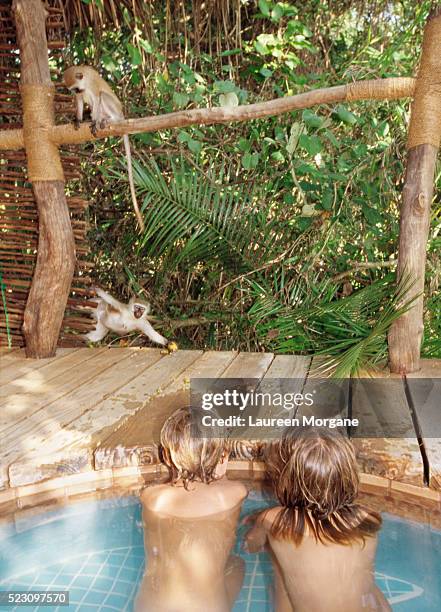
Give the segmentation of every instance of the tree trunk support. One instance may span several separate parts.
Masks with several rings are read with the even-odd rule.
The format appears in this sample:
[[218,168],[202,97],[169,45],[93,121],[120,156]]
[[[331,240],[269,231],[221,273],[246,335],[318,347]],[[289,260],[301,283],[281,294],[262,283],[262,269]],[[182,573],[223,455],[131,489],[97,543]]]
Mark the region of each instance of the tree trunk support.
[[74,238],[64,190],[64,177],[58,147],[50,140],[50,131],[54,125],[54,87],[51,81],[48,60],[48,51],[46,35],[46,11],[41,0],[14,0],[13,6],[21,64],[21,91],[23,106],[23,138],[26,151],[29,179],[32,183],[39,216],[39,232],[37,260],[32,283],[25,310],[23,330],[26,342],[26,357],[45,358],[54,356],[70,289],[76,260]]
[[390,369],[392,373],[406,374],[420,369],[420,352],[423,333],[423,298],[427,243],[429,230],[431,205],[433,197],[435,165],[441,137],[441,93],[439,71],[439,64],[441,56],[441,7],[437,7],[429,16],[424,33],[423,46],[419,72],[417,77],[409,127],[407,164],[400,217],[400,232],[397,274],[398,280],[408,275],[414,284],[405,299],[418,295],[412,307],[392,325],[389,334],[389,353]]

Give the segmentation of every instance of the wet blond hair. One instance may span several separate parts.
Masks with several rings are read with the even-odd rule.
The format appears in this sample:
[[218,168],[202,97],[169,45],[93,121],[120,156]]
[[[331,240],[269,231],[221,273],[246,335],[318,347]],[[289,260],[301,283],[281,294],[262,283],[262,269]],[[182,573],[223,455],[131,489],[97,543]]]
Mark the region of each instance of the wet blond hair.
[[273,522],[270,532],[274,538],[290,539],[298,546],[306,532],[312,534],[317,541],[349,544],[357,540],[364,542],[366,537],[371,536],[379,530],[382,522],[380,514],[369,510],[356,503],[359,486],[359,478],[354,448],[350,440],[335,432],[317,429],[293,428],[285,433],[281,439],[268,445],[265,452],[265,461],[268,475],[277,498],[282,507]]
[[184,407],[178,409],[165,421],[160,434],[160,449],[163,461],[169,469],[170,481],[172,485],[181,479],[187,490],[190,482],[199,481],[208,484],[216,479],[215,472],[217,466],[223,457],[229,453],[228,440],[204,438],[193,434],[198,433],[192,430],[190,408]]

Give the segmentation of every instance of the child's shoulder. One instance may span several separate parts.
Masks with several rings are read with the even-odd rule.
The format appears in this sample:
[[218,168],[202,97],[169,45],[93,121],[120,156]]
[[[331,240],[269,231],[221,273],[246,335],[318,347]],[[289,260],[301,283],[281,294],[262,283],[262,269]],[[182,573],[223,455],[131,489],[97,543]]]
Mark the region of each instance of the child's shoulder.
[[274,522],[279,514],[284,508],[280,506],[273,506],[275,507],[268,508],[259,513],[258,518],[259,522],[265,529],[270,530]]
[[140,497],[142,504],[151,509],[155,509],[158,504],[164,497],[169,496],[172,491],[170,485],[162,484],[154,485],[148,486],[142,490]]
[[142,491],[140,496],[142,504],[147,508],[154,511],[162,508],[166,508],[168,504],[172,504],[181,502],[184,503],[196,498],[207,499],[207,496],[213,500],[217,499],[220,506],[229,506],[241,503],[248,494],[248,489],[244,484],[238,481],[231,481],[224,479],[204,485],[197,484],[188,491],[181,487],[175,487],[168,484],[163,484],[148,486]]
[[216,482],[215,485],[218,490],[222,495],[227,496],[232,500],[236,500],[237,504],[246,498],[248,494],[248,490],[246,486],[241,482],[236,480],[231,480],[223,479]]

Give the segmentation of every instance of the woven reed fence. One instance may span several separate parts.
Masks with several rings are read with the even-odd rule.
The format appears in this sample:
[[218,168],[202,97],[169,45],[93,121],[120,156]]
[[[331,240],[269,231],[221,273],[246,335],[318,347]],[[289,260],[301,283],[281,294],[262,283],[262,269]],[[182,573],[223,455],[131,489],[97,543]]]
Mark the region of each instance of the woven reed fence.
[[[0,307],[0,346],[22,346],[24,341],[21,329],[28,292],[31,284],[37,253],[38,231],[37,211],[30,183],[26,179],[26,162],[25,151],[0,151],[0,269],[2,284]],[[82,343],[77,334],[91,328],[90,317],[81,308],[90,296],[90,280],[88,273],[93,264],[88,259],[89,252],[87,239],[85,213],[88,203],[83,197],[71,195],[67,198],[76,242],[77,264],[59,341],[59,346],[74,346]],[[10,1],[0,0],[0,130],[22,127],[22,113],[19,89],[20,67]],[[65,46],[65,30],[62,11],[53,4],[48,7],[47,31],[48,43],[52,59],[56,60]],[[79,189],[80,157],[73,147],[65,147],[61,150],[63,167],[70,194]],[[71,95],[56,93],[56,116],[69,120],[74,118],[74,109]]]

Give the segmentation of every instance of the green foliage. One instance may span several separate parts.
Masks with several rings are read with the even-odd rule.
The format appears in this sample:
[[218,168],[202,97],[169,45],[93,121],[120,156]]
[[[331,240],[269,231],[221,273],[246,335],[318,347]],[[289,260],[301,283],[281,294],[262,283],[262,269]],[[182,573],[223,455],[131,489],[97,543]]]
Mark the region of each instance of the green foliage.
[[[95,144],[95,164],[84,164],[89,190],[96,203],[91,213],[91,242],[96,254],[96,277],[122,294],[142,288],[154,301],[155,314],[167,320],[203,315],[210,324],[180,331],[180,343],[191,347],[233,348],[330,355],[338,372],[349,373],[386,357],[386,329],[397,315],[399,302],[390,268],[397,255],[399,209],[403,182],[408,101],[327,105],[247,123],[193,127],[133,137],[137,189],[148,229],[142,237],[137,235],[118,141]],[[178,16],[171,26],[165,12],[165,3],[153,3],[151,13],[134,17],[127,12],[120,28],[103,31],[98,39],[92,29],[78,32],[72,41],[71,57],[82,62],[100,64],[105,75],[125,98],[127,116],[141,116],[222,104],[231,93],[243,104],[361,79],[414,74],[420,51],[421,35],[431,2],[370,3],[338,1],[278,2],[271,0],[241,2],[240,31],[228,44],[213,15],[207,16],[212,38],[201,36],[195,21]],[[436,195],[429,238],[423,354],[441,358],[440,232],[441,228],[440,195]],[[187,15],[193,14],[191,1],[183,3]]]
[[271,214],[274,185],[252,186],[222,184],[227,169],[223,168],[217,173],[211,172],[209,179],[200,172],[189,168],[181,159],[179,163],[171,163],[171,180],[167,181],[156,162],[144,160],[144,164],[136,163],[137,186],[143,198],[142,209],[147,230],[137,244],[138,251],[149,257],[161,259],[164,272],[175,268],[195,266],[202,261],[210,261],[235,272],[249,271],[279,254],[292,232],[281,233],[279,221]]
[[297,283],[284,295],[284,278],[279,276],[271,286],[265,287],[256,283],[251,283],[251,289],[254,294],[254,303],[249,313],[259,335],[269,340],[271,348],[278,352],[299,353],[306,350],[325,357],[316,368],[316,373],[333,375],[338,378],[359,374],[363,369],[374,368],[387,359],[387,332],[391,324],[412,305],[415,297],[406,300],[406,293],[413,286],[409,278],[405,279],[396,288],[394,276],[388,275],[344,299],[334,300],[335,288],[326,282],[313,288]]

